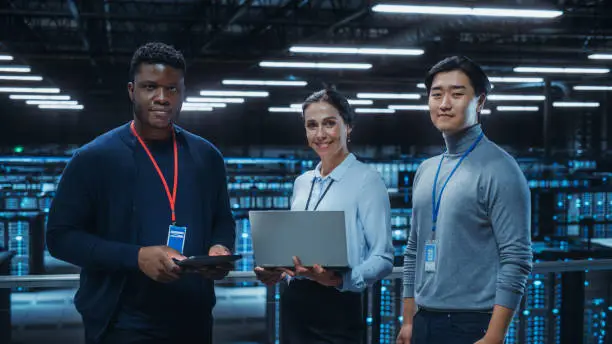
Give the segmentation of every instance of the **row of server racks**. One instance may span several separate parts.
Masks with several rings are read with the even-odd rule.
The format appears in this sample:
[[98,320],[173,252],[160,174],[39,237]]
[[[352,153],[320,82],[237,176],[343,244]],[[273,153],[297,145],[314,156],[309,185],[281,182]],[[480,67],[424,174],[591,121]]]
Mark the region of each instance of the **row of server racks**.
[[[532,195],[532,230],[536,260],[588,259],[612,255],[597,246],[598,239],[612,238],[612,191],[609,187],[608,175],[594,173],[598,165],[593,161],[570,161],[555,163],[555,173],[550,172],[550,164],[544,164],[535,159],[517,159],[528,180]],[[583,271],[585,272],[532,274],[520,309],[513,320],[507,338],[507,344],[564,343],[612,343],[608,318],[612,311],[610,299],[612,281],[610,271]],[[10,274],[20,275],[45,273],[45,256],[44,231],[48,210],[67,157],[42,157],[9,156],[0,158],[0,248],[18,252],[11,264]],[[245,258],[236,263],[236,271],[251,271],[255,267],[248,214],[250,210],[289,209],[293,183],[296,177],[316,166],[317,160],[294,158],[226,158],[230,199],[236,222],[236,251]],[[392,207],[392,226],[395,251],[395,266],[402,266],[403,254],[410,229],[411,205],[411,185],[416,171],[422,160],[410,158],[399,161],[383,161],[363,160],[378,170],[387,185]],[[365,296],[367,306],[364,310],[364,320],[368,324],[367,343],[394,343],[402,321],[402,281],[398,279],[384,279],[368,290]],[[280,339],[279,286],[267,288],[267,325],[270,343],[278,343]],[[266,288],[254,282],[239,282],[233,288]],[[18,286],[15,291],[28,292]],[[583,247],[586,240],[588,248]]]

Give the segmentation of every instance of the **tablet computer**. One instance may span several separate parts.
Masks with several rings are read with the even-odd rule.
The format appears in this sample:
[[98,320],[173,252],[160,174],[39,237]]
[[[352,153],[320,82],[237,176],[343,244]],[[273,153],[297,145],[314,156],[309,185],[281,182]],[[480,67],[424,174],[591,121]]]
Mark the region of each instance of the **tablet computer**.
[[209,256],[191,256],[186,259],[182,260],[173,259],[176,264],[180,267],[189,268],[197,268],[208,267],[225,264],[232,263],[242,258],[242,255],[233,254],[235,255]]

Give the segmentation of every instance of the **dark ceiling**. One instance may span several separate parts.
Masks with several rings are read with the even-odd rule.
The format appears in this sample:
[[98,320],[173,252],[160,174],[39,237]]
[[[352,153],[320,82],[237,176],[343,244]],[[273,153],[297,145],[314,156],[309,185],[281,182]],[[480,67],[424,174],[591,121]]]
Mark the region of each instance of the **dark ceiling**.
[[[182,125],[224,147],[255,145],[299,145],[304,142],[302,126],[296,113],[270,113],[267,107],[298,103],[325,83],[333,83],[352,99],[359,92],[383,92],[424,93],[417,85],[429,67],[442,58],[457,54],[467,55],[483,65],[491,76],[542,76],[550,79],[551,100],[598,101],[603,106],[592,110],[554,108],[549,114],[550,144],[558,149],[568,148],[567,135],[573,136],[578,126],[592,132],[608,126],[601,119],[610,92],[575,92],[572,87],[579,84],[600,85],[611,84],[609,74],[591,75],[561,75],[523,74],[512,72],[516,66],[611,67],[612,60],[592,60],[587,57],[593,53],[612,52],[612,0],[500,1],[439,1],[435,4],[464,6],[545,9],[562,10],[564,15],[551,19],[521,19],[517,18],[377,13],[371,8],[382,1],[338,0],[147,1],[73,0],[10,0],[0,2],[0,52],[16,57],[10,64],[32,66],[31,74],[44,76],[42,82],[21,84],[55,87],[85,106],[83,111],[44,111],[20,101],[8,100],[8,94],[0,94],[1,118],[0,143],[83,143],[97,135],[128,120],[131,115],[126,89],[130,56],[138,46],[149,41],[162,41],[173,45],[184,53],[188,63],[188,96],[198,96],[201,89],[234,90],[263,90],[271,92],[268,98],[248,98],[246,102],[210,112],[183,112]],[[440,143],[425,111],[398,111],[393,114],[363,115],[354,135],[357,144],[402,146],[405,151],[411,146]],[[490,105],[494,112],[483,120],[490,135],[501,143],[522,149],[543,147],[543,101],[538,112],[518,113],[495,111],[496,105],[534,105],[521,102],[496,102]],[[300,54],[288,52],[292,45],[315,45],[424,49],[425,53],[419,56]],[[258,65],[261,60],[321,62],[364,62],[373,64],[372,69],[348,71],[301,69],[263,68]],[[221,85],[222,79],[303,80],[309,82],[306,87],[262,87]],[[500,84],[495,84],[494,94],[544,94],[543,84]],[[422,100],[376,101],[373,107],[385,107],[389,104],[426,104]],[[435,5],[432,0],[408,3]],[[0,80],[0,87],[16,83]]]

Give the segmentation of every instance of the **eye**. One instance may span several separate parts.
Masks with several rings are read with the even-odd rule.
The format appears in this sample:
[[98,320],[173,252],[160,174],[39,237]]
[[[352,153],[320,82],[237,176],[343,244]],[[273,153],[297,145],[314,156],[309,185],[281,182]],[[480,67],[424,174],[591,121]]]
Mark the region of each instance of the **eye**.
[[168,90],[174,93],[176,93],[178,90],[178,88],[173,86],[171,87],[169,87]]
[[145,87],[148,91],[152,91],[155,90],[155,85],[145,85]]
[[336,121],[332,120],[327,120],[323,123],[326,127],[330,128],[335,126],[336,125]]

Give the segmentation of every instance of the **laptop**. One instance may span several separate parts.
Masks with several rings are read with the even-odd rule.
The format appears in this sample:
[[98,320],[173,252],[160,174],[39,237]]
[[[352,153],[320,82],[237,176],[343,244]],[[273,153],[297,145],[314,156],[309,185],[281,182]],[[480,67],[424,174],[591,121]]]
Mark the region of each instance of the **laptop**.
[[327,269],[334,270],[345,270],[349,268],[345,219],[343,211],[296,211],[280,210],[278,211],[250,211],[249,216],[255,265],[267,268],[283,267],[288,268],[294,267],[292,256],[298,256],[303,265],[309,267],[318,264]]

